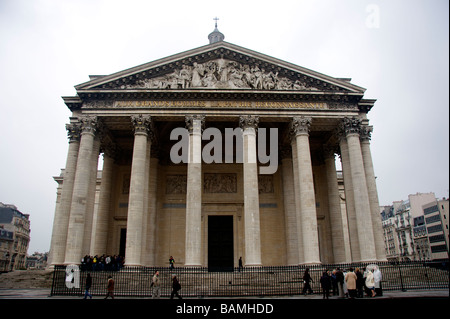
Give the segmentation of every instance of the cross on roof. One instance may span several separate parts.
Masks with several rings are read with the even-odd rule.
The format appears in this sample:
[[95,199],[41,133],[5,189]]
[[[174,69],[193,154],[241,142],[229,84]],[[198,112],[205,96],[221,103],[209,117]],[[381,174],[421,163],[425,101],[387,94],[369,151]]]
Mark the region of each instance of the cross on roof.
[[216,17],[212,20],[215,20],[215,28],[217,28],[217,21],[220,19]]

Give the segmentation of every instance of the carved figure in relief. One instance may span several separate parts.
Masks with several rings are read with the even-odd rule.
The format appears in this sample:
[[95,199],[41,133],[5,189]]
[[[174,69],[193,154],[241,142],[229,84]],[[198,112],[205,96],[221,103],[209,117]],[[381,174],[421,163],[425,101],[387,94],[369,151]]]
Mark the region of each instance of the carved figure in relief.
[[256,64],[252,66],[221,58],[203,63],[194,62],[192,66],[183,64],[181,69],[176,69],[171,73],[151,79],[144,79],[138,80],[133,84],[122,85],[121,89],[137,88],[160,89],[210,88],[235,88],[246,89],[269,90],[317,90],[317,88],[312,87],[298,79],[294,80],[280,76],[278,72],[267,71]]

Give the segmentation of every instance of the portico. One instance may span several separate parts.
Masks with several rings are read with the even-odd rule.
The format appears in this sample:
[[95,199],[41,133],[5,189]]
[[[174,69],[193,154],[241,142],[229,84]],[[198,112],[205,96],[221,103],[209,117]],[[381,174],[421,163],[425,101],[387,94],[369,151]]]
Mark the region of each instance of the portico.
[[[365,89],[350,83],[349,79],[336,79],[220,40],[208,45],[106,76],[94,76],[87,82],[76,86],[77,96],[62,98],[73,114],[68,125],[69,145],[66,167],[60,179],[51,246],[50,264],[78,264],[84,255],[117,255],[125,246],[125,265],[167,266],[169,256],[174,256],[177,264],[187,266],[208,266],[209,245],[216,245],[221,240],[209,233],[210,227],[225,235],[229,244],[227,252],[236,267],[241,255],[246,266],[330,263],[385,260],[381,229],[375,213],[378,201],[369,141],[371,130],[367,116],[375,101],[363,99]],[[223,152],[221,161],[206,161],[202,152],[210,141],[202,134],[209,127],[222,134],[223,151],[232,146],[232,155]],[[171,132],[177,128],[188,129],[188,162],[174,162],[171,153],[178,140],[171,139]],[[278,152],[276,172],[262,169],[270,164],[261,160],[263,154],[269,155],[269,146]],[[334,154],[341,155],[345,193],[339,191]],[[242,131],[242,140],[237,136],[226,139],[226,133],[237,128]],[[260,129],[266,129],[266,141],[260,143]],[[102,170],[97,172],[99,154],[103,154]],[[276,129],[276,139],[270,140],[270,129]],[[226,224],[221,231],[219,220]]]

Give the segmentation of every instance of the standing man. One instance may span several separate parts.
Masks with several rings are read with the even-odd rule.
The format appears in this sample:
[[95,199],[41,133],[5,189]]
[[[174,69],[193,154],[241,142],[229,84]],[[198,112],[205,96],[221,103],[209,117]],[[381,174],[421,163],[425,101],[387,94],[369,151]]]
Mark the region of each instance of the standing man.
[[152,285],[151,283],[152,289],[152,299],[159,299],[160,297],[160,292],[159,275],[159,271],[156,271],[152,279]]
[[239,272],[240,272],[242,268],[243,270],[243,265],[242,258],[241,256],[239,259]]
[[173,257],[174,256],[170,256],[169,261],[169,269],[174,269],[174,265],[175,261]]

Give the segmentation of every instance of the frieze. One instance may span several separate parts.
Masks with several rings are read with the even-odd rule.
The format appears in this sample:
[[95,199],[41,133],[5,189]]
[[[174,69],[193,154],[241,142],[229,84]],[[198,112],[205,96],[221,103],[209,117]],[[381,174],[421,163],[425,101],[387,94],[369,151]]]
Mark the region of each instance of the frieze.
[[233,173],[219,173],[215,174],[211,173],[204,173],[204,181],[203,185],[204,193],[237,193],[237,175]]
[[83,109],[126,108],[246,108],[269,109],[305,109],[320,110],[329,109],[328,103],[322,102],[274,101],[252,101],[218,100],[214,101],[202,100],[133,100],[122,101],[110,101],[107,103],[101,103],[101,101],[88,101],[83,104]]

